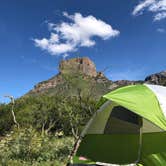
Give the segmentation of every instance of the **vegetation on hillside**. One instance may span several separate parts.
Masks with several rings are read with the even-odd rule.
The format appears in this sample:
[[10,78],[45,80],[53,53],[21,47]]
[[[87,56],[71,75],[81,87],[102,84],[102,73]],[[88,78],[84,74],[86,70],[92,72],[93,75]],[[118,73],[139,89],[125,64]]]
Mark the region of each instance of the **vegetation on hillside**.
[[59,166],[63,165],[67,162],[68,158],[67,158],[71,151],[73,146],[74,140],[72,137],[68,137],[58,138],[58,136],[51,135],[43,136],[38,132],[31,127],[29,128],[25,128],[18,130],[20,131],[16,130],[10,132],[1,140],[0,145],[0,159],[1,163],[0,164],[6,166],[6,165],[13,166],[48,166],[52,165],[53,166]]
[[[27,95],[16,100],[15,101],[14,110],[17,121],[19,124],[19,129],[15,124],[11,113],[11,109],[12,103],[0,105],[0,133],[1,137],[0,144],[0,160],[2,165],[45,165],[43,166],[51,165],[60,166],[67,162],[68,157],[71,151],[73,146],[74,140],[78,139],[80,132],[95,111],[96,109],[96,100],[90,92],[94,89],[88,90],[86,88],[86,84],[82,85],[71,79],[70,85],[75,86],[77,94],[73,95],[65,95],[61,94],[51,95],[46,94],[34,95]],[[85,91],[82,89],[86,89]]]

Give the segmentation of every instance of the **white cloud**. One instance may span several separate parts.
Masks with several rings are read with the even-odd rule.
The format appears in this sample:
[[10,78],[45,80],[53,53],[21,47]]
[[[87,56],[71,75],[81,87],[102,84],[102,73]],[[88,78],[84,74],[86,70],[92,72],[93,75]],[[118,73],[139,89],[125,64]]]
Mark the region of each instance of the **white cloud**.
[[158,21],[162,19],[166,18],[166,12],[161,12],[157,14],[154,16],[154,21]]
[[166,0],[142,0],[144,1],[139,1],[141,2],[137,5],[135,7],[132,13],[134,15],[140,15],[144,13],[144,11],[148,11],[153,13],[154,14],[153,19],[154,21],[158,21],[166,18]]
[[66,56],[69,52],[73,52],[77,50],[80,47],[91,47],[95,45],[96,43],[95,39],[92,37],[98,37],[104,40],[118,36],[120,33],[119,31],[112,28],[112,26],[99,19],[96,19],[94,16],[90,15],[85,17],[83,16],[79,13],[75,13],[74,15],[69,15],[66,11],[62,14],[70,21],[68,22],[61,22],[60,24],[48,23],[48,27],[51,32],[50,37],[48,38],[38,39],[34,39],[35,45],[43,50],[47,50],[50,54],[54,55],[58,55],[63,54]]
[[137,15],[142,14],[143,10],[147,7],[148,7],[156,1],[154,0],[144,0],[146,1],[141,1],[134,9],[132,13],[133,15]]
[[158,28],[157,31],[157,32],[162,33],[166,33],[166,30],[162,28]]

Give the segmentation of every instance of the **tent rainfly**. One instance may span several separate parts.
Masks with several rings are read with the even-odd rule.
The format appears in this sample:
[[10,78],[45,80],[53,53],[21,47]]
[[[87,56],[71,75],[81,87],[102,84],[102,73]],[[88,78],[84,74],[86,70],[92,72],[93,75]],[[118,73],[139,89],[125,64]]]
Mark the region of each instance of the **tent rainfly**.
[[79,141],[79,145],[75,146],[75,153],[71,159],[71,163],[75,164],[104,165],[114,166],[115,165],[128,165],[151,166],[166,166],[166,87],[155,85],[144,84],[142,85],[133,85],[120,88],[113,91],[103,96],[107,100],[93,116],[87,124],[82,132],[81,137]]

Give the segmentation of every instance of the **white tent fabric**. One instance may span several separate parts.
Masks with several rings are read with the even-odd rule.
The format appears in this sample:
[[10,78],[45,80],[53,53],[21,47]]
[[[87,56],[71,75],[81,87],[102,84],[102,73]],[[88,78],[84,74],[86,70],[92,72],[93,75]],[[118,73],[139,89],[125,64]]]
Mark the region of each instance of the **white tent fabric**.
[[145,84],[148,88],[152,90],[156,96],[159,102],[161,108],[165,117],[166,117],[166,87],[161,86],[157,85]]

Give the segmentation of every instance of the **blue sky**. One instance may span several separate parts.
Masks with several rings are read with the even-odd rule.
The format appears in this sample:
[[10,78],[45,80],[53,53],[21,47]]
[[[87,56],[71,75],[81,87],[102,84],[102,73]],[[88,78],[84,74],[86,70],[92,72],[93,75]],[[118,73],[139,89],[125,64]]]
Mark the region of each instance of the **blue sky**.
[[[159,1],[151,0],[138,1],[128,0],[101,0],[103,1],[89,0],[70,1],[64,0],[59,1],[55,0],[1,0],[0,11],[0,62],[0,102],[7,101],[1,96],[8,94],[18,97],[24,94],[31,89],[37,83],[53,76],[58,72],[58,63],[67,55],[66,59],[81,56],[87,56],[94,61],[98,70],[104,70],[105,66],[109,68],[105,73],[107,77],[113,80],[124,79],[136,80],[143,79],[149,74],[161,71],[166,69],[166,45],[166,18],[165,10],[166,4],[165,0],[160,0],[162,3],[156,3]],[[59,50],[62,52],[50,52],[49,45],[45,48],[37,44],[36,40],[40,41],[44,38],[50,43],[51,33],[56,35],[61,40],[51,46],[62,46],[59,44],[74,44],[69,51]],[[64,38],[62,29],[60,26],[64,23],[75,26],[82,37],[75,41],[70,35]],[[78,13],[82,21],[89,17],[89,21],[95,20],[96,24],[101,26],[95,26],[96,33],[92,32],[93,25],[90,32],[87,25],[86,30],[81,27],[77,27],[78,23],[74,18]],[[59,32],[55,31],[59,25]],[[51,25],[53,25],[52,29],[48,28]],[[84,33],[81,32],[84,29]]]

